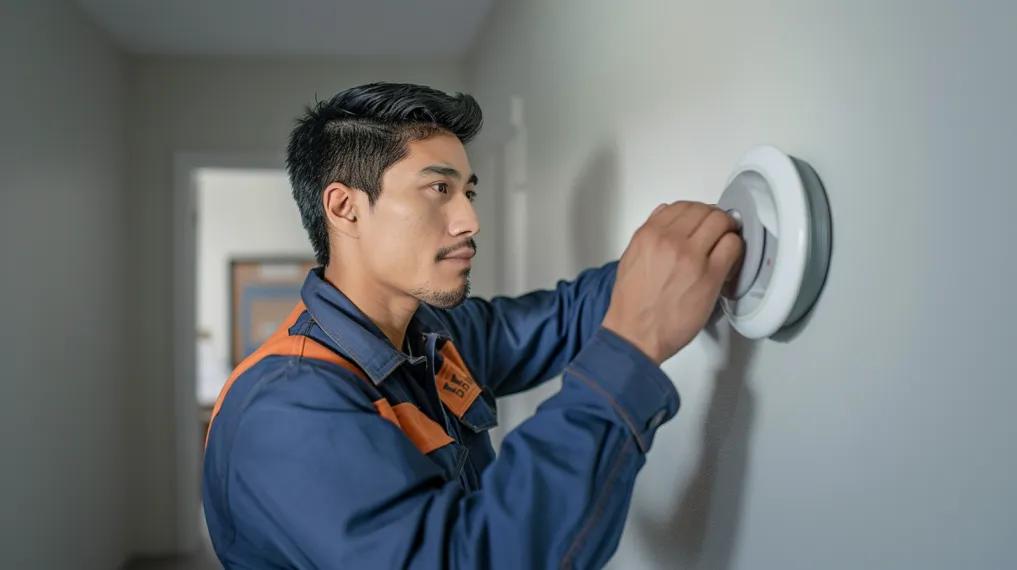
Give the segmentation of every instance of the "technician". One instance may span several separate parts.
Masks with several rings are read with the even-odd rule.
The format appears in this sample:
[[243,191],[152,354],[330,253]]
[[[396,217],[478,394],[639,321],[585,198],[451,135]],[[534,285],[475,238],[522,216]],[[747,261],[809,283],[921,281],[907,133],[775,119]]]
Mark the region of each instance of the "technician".
[[[299,304],[271,338],[233,372],[216,403],[206,445],[203,498],[206,518],[217,555],[227,568],[593,568],[603,566],[618,546],[637,475],[659,427],[677,413],[680,398],[660,364],[686,346],[704,327],[724,285],[735,273],[743,248],[736,221],[717,207],[688,201],[659,205],[633,236],[620,260],[586,271],[552,289],[487,300],[469,296],[469,278],[479,225],[473,204],[479,183],[463,146],[481,129],[481,111],[474,98],[415,85],[378,83],[351,88],[309,108],[292,131],[286,160],[293,193],[320,267],[307,274]],[[506,436],[496,457],[487,431],[496,424],[496,398],[536,387],[561,374],[562,389],[541,404],[534,415]]]

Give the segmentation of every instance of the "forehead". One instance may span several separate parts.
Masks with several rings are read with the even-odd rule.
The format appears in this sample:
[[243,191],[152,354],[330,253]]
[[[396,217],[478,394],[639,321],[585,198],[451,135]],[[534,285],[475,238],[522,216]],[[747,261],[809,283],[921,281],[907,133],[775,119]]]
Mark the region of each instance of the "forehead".
[[446,133],[439,133],[425,139],[412,141],[407,144],[407,156],[401,161],[405,166],[417,168],[431,164],[439,164],[443,163],[454,167],[468,175],[470,171],[468,157],[463,144],[456,136]]

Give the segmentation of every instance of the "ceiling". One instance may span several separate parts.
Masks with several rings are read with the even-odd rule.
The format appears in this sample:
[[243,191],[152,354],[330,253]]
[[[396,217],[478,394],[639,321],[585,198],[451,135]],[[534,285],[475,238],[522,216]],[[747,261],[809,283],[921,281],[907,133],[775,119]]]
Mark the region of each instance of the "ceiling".
[[131,53],[150,55],[239,55],[277,56],[308,55],[341,56],[385,56],[427,58],[460,58],[471,48],[495,0],[99,0],[76,0],[82,9],[125,50]]

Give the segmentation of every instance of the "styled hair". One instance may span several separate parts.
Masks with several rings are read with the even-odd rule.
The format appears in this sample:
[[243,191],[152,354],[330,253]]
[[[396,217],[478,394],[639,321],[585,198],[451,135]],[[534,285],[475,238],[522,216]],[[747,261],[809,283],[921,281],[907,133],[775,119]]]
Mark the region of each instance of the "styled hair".
[[370,205],[374,205],[381,191],[381,179],[385,170],[406,156],[408,143],[442,132],[451,133],[466,145],[482,127],[482,112],[476,100],[470,95],[459,93],[452,95],[419,84],[371,83],[342,91],[331,98],[308,107],[291,134],[287,150],[286,164],[293,194],[319,264],[327,265],[329,261],[329,242],[322,196],[325,187],[337,182],[367,193]]

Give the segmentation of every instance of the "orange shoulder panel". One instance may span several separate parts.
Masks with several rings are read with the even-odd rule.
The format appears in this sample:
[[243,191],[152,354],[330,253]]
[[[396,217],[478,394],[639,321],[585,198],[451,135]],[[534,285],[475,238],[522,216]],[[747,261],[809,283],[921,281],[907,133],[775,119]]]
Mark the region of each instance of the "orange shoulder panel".
[[[276,355],[301,357],[325,361],[342,366],[366,381],[367,377],[357,366],[308,337],[300,335],[289,335],[288,331],[306,308],[301,302],[266,342],[237,366],[225,383],[213,408],[205,442],[206,448],[212,424],[219,412],[226,396],[236,379],[264,358]],[[422,453],[426,454],[453,441],[439,424],[430,419],[416,406],[410,402],[398,404],[394,407],[383,398],[372,402],[381,416],[404,432],[407,436]],[[447,357],[442,370],[446,370],[449,361]]]
[[267,341],[254,352],[243,360],[233,371],[225,383],[218,396],[212,411],[205,443],[207,447],[208,435],[211,430],[211,426],[220,410],[224,399],[238,377],[268,356],[297,356],[325,361],[342,366],[362,378],[366,379],[363,372],[356,366],[310,338],[300,335],[289,335],[288,331],[307,307],[301,302],[294,309]]

